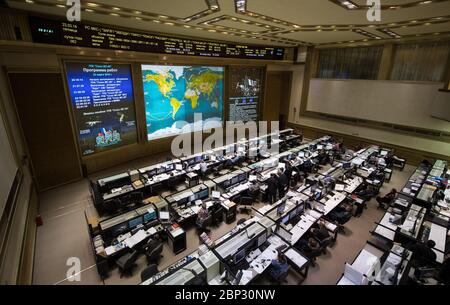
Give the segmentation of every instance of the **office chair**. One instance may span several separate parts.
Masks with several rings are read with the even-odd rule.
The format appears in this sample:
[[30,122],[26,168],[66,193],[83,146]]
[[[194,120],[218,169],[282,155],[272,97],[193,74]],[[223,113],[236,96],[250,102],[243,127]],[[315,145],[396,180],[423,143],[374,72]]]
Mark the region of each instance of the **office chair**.
[[130,193],[130,196],[128,197],[129,203],[142,203],[143,199],[143,193],[139,191],[137,191]]
[[209,214],[206,218],[198,220],[197,223],[197,228],[199,235],[204,232],[210,233],[209,232],[211,231],[207,228],[212,225],[213,216],[210,212]]
[[242,196],[240,197],[238,197],[236,201],[237,204],[242,206],[244,207],[240,207],[240,213],[244,213],[244,212],[249,215],[251,213],[252,209],[248,207],[253,205],[254,200],[252,197]]
[[223,220],[224,213],[224,209],[221,207],[217,207],[219,208],[216,208],[212,215],[213,217],[213,225],[217,227]]
[[156,264],[152,264],[148,266],[141,272],[141,282],[143,282],[149,279],[155,275],[159,272]]
[[237,226],[242,224],[248,219],[242,218],[238,220],[236,226],[237,224]]
[[122,256],[116,261],[116,263],[119,268],[120,274],[120,278],[122,278],[124,274],[125,275],[132,275],[132,269],[136,266],[135,262],[138,256],[138,251],[134,250],[133,251]]
[[170,177],[167,182],[167,187],[172,191],[176,190],[177,182],[177,178],[175,177]]
[[274,281],[278,284],[285,283],[287,283],[287,279],[286,281],[287,275],[288,275],[290,270],[290,266],[288,265],[286,265],[282,272],[278,274],[272,271],[274,270],[269,267],[268,274],[271,278]]
[[334,241],[333,236],[330,236],[322,240],[318,240],[321,249],[323,254],[325,254],[328,247],[332,245]]
[[108,213],[109,214],[114,214],[118,212],[122,206],[122,200],[119,198],[115,198],[114,200],[105,202],[103,205],[104,207],[104,211]]
[[150,239],[148,243],[143,247],[143,251],[146,257],[148,264],[155,263],[153,264],[158,264],[159,261],[162,256],[163,247],[163,243],[161,241],[154,239]]

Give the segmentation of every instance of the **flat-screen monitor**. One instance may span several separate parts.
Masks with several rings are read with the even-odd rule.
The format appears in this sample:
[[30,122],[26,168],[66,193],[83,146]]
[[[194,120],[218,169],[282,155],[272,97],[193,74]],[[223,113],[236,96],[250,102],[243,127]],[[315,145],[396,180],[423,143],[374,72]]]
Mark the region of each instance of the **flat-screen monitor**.
[[351,163],[350,162],[346,162],[344,163],[343,164],[343,169],[350,169],[351,167]]
[[221,193],[217,191],[212,191],[212,198],[220,198]]
[[230,187],[230,180],[227,180],[222,183],[223,187],[223,188],[227,189],[226,188]]
[[133,228],[141,224],[142,224],[143,220],[143,219],[140,215],[140,217],[135,218],[129,221],[129,228]]
[[245,249],[243,249],[239,251],[234,255],[234,263],[236,264],[243,260],[244,259],[246,254]]
[[264,72],[264,67],[253,67],[243,66],[239,67],[230,67],[229,76],[230,74],[229,89],[229,116],[228,120],[236,122],[258,121],[259,117],[258,114],[261,95],[261,91]]
[[157,174],[157,169],[155,168],[156,169],[152,169],[147,172],[148,176],[151,177]]
[[289,217],[290,219],[294,219],[298,214],[297,215],[297,210],[296,208],[294,209],[289,213]]
[[201,162],[203,160],[203,156],[196,156],[195,159],[195,163]]
[[245,181],[247,177],[245,173],[241,173],[243,174],[239,174],[238,178],[239,182],[241,182]]
[[127,222],[120,224],[113,227],[110,232],[111,232],[111,237],[113,238],[118,236],[122,234],[127,231],[129,227]]
[[168,164],[167,164],[165,168],[167,172],[168,171],[172,171],[174,168],[174,164],[172,163]]
[[177,163],[176,165],[175,163],[175,169],[179,171],[181,171],[183,169],[182,164]]
[[288,223],[290,219],[290,215],[288,214],[282,218],[281,222],[282,224],[286,224]]
[[298,205],[296,209],[296,214],[299,215],[303,213],[304,209],[304,203],[302,203]]
[[258,237],[257,243],[257,247],[259,247],[265,243],[267,239],[267,237],[266,233],[263,233],[262,235]]
[[157,174],[161,174],[165,172],[165,168],[163,167],[158,167],[157,170]]
[[223,89],[224,67],[204,66],[183,66],[161,65],[141,65],[147,132],[148,141],[156,139],[173,136],[184,133],[222,127],[223,105]]
[[204,199],[208,197],[209,193],[209,192],[208,188],[204,188],[206,189],[203,189],[197,193],[197,199]]
[[154,212],[150,213],[148,213],[144,214],[143,219],[144,217],[144,222],[146,222],[150,221],[154,219],[156,219],[156,213]]
[[177,204],[178,204],[178,206],[186,205],[188,201],[188,197],[187,197],[180,199]]
[[282,202],[277,208],[277,214],[282,214],[284,211],[286,205],[285,202]]
[[137,142],[136,122],[134,104],[134,98],[131,68],[129,64],[124,64],[73,62],[67,62],[65,66],[69,93],[77,130],[80,149],[83,156],[92,154],[113,148]]
[[239,181],[239,176],[234,176],[231,180],[231,185],[234,185],[238,183]]
[[185,161],[189,164],[187,165],[193,165],[195,162],[195,158],[192,158]]
[[196,200],[196,196],[194,195],[190,195],[192,196],[189,196],[188,202],[192,202]]

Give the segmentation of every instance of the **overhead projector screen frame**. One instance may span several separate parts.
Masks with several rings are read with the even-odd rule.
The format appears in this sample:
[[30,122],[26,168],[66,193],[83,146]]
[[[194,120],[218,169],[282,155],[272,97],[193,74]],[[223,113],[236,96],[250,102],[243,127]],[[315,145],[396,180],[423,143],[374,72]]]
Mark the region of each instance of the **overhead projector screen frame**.
[[[139,84],[136,84],[136,89],[140,91],[144,111],[143,115],[138,118],[143,120],[143,132],[145,136],[143,136],[145,143],[151,143],[156,140],[170,139],[182,134],[185,134],[191,132],[203,132],[212,128],[223,128],[228,114],[228,97],[227,90],[229,73],[228,65],[216,65],[207,63],[203,64],[199,63],[189,64],[182,62],[171,63],[163,62],[147,62],[143,61],[136,64],[139,70],[140,80]],[[143,69],[145,66],[164,67],[177,67],[210,68],[217,68],[221,69],[222,78],[221,81],[221,105],[220,118],[220,126],[218,125],[211,128],[207,127],[200,130],[181,132],[163,136],[160,136],[149,139],[149,135],[147,117],[147,112],[145,96],[144,80]]]
[[[94,58],[91,60],[82,59],[70,57],[64,57],[66,58],[61,58],[64,90],[66,95],[67,106],[69,110],[72,132],[79,156],[81,160],[85,159],[96,158],[102,155],[110,153],[113,151],[121,150],[131,146],[136,145],[140,142],[141,131],[139,127],[139,114],[137,110],[138,105],[137,101],[139,101],[136,91],[136,87],[135,83],[136,73],[135,64],[132,62],[118,61],[107,61],[97,60]],[[77,121],[77,118],[73,104],[71,93],[69,86],[68,71],[67,66],[72,63],[83,64],[97,64],[120,65],[124,65],[128,66],[132,93],[132,96],[131,94],[134,119],[135,134],[134,139],[132,142],[119,145],[114,145],[100,151],[95,151],[90,154],[83,154],[79,134],[79,129]]]

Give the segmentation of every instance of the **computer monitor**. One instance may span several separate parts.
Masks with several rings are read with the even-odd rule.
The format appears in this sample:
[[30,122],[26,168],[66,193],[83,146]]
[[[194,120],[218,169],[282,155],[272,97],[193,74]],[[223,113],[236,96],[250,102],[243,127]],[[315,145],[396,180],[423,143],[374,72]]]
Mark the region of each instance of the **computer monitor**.
[[179,163],[175,165],[175,169],[179,171],[181,171],[183,169],[182,164],[179,164]]
[[321,197],[321,192],[319,191],[317,191],[314,196],[315,200],[319,200]]
[[221,195],[219,191],[212,191],[212,198],[220,198],[220,194]]
[[238,183],[239,181],[239,177],[238,176],[234,176],[231,180],[231,185],[234,185]]
[[129,228],[133,228],[141,224],[142,224],[143,220],[142,216],[138,217],[129,221]]
[[277,208],[277,214],[279,214],[279,215],[283,213],[285,208],[285,202],[282,202]]
[[346,162],[344,163],[343,164],[343,169],[350,169],[351,167],[351,163],[350,162]]
[[246,254],[245,249],[243,249],[239,251],[234,255],[234,263],[237,264],[242,261],[245,257]]
[[179,205],[177,206],[181,206],[187,204],[188,200],[188,198],[186,197],[181,199],[180,199],[177,204]]
[[192,159],[188,159],[186,162],[189,164],[187,165],[193,165],[195,162],[195,158],[190,158]]
[[189,196],[188,202],[192,202],[196,200],[196,196],[194,195],[190,195],[192,196]]
[[302,213],[303,213],[304,209],[304,203],[302,203],[298,205],[296,209],[296,214],[299,215]]
[[195,163],[201,162],[203,160],[203,156],[201,154],[200,156],[196,156],[195,159]]
[[174,168],[174,164],[172,163],[168,164],[167,164],[165,169],[167,170],[165,171],[172,171]]
[[267,237],[266,233],[263,233],[262,235],[258,237],[257,243],[257,247],[259,247],[265,243],[267,239]]
[[203,189],[197,193],[197,199],[203,199],[207,198],[209,194],[209,190],[206,188],[204,189]]
[[293,219],[298,215],[297,213],[297,209],[293,209],[289,214],[289,218],[292,219]]
[[157,170],[157,174],[160,174],[165,172],[165,168],[163,167],[159,167]]
[[241,182],[245,181],[247,177],[245,173],[242,173],[241,175],[240,173],[238,177],[240,178],[238,179],[240,183]]
[[281,223],[285,225],[286,224],[288,223],[290,219],[290,215],[288,214],[282,218]]
[[151,177],[157,174],[157,169],[155,168],[156,169],[152,169],[147,172],[148,176]]
[[122,234],[127,231],[129,227],[127,222],[123,223],[122,223],[113,227],[110,232],[111,232],[111,237],[114,238]]
[[222,183],[223,187],[223,188],[227,189],[226,188],[230,187],[230,180],[227,180]]
[[144,217],[144,222],[146,222],[150,221],[154,219],[156,219],[156,213],[154,212],[150,213],[148,213],[144,214],[143,219]]

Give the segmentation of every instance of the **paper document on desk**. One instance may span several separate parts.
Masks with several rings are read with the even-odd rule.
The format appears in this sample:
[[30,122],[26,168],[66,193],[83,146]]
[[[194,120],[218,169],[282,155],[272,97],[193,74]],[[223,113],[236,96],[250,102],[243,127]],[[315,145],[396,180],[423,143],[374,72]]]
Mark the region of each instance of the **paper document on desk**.
[[105,247],[105,252],[108,256],[114,253],[115,252],[114,247],[115,246],[110,246],[106,248]]
[[152,227],[147,230],[147,231],[149,235],[152,235],[158,232],[157,231],[155,228],[155,227]]
[[201,208],[202,207],[196,206],[192,206],[191,209],[196,215],[198,212]]

